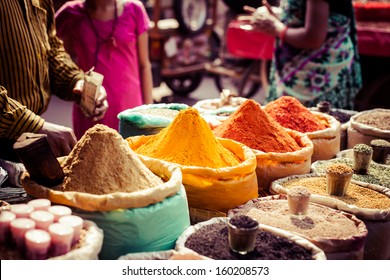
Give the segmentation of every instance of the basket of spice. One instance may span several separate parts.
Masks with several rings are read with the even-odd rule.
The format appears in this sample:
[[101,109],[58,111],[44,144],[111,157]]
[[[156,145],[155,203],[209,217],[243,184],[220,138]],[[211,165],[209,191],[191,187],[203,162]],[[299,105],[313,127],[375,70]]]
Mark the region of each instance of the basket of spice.
[[261,196],[267,195],[270,185],[273,180],[295,174],[304,174],[310,172],[311,158],[313,151],[313,143],[306,135],[297,131],[286,129],[267,115],[267,114],[255,100],[247,100],[231,115],[221,124],[212,130],[217,137],[229,139],[242,143],[252,149],[255,154],[257,162],[256,172],[257,176],[259,192]]
[[104,232],[104,242],[98,258],[105,259],[116,259],[125,253],[172,249],[177,238],[190,224],[186,194],[182,182],[182,174],[180,168],[167,163],[161,163],[146,161],[142,161],[118,132],[106,126],[98,124],[88,130],[78,142],[68,157],[59,159],[65,177],[62,183],[51,188],[37,183],[26,173],[22,181],[24,189],[30,196],[38,198],[46,198],[55,203],[68,206],[80,217],[95,222]]
[[167,104],[163,103],[157,104],[147,104],[123,111],[118,114],[118,117],[120,121],[119,126],[119,132],[124,139],[131,136],[142,135],[150,135],[158,133],[161,129],[165,127],[175,118],[179,111],[188,108],[188,105],[184,104],[176,103],[171,103]]
[[[250,217],[259,223],[271,226],[285,230],[301,236],[317,246],[324,251],[327,259],[363,259],[364,246],[367,238],[367,229],[363,222],[351,214],[340,211],[314,203],[302,204],[297,201],[297,189],[305,203],[310,196],[306,195],[307,188],[297,186],[290,189],[287,196],[283,194],[264,197],[252,200],[245,204],[229,211],[229,217],[233,217],[239,215],[245,215]],[[307,208],[301,206],[308,206]]]
[[358,113],[358,111],[348,110],[336,108],[332,108],[331,103],[327,101],[322,101],[317,104],[317,107],[310,108],[311,111],[315,111],[327,114],[333,116],[336,120],[340,122],[341,126],[340,127],[340,150],[345,150],[347,147],[348,140],[347,139],[348,135],[347,131],[350,124],[350,118],[354,115]]
[[[390,243],[388,237],[390,230],[390,192],[388,188],[372,184],[354,180],[355,174],[353,175],[351,180],[344,195],[337,195],[329,194],[327,190],[327,180],[325,168],[318,174],[313,173],[305,175],[299,175],[291,176],[277,180],[271,184],[271,192],[277,194],[287,194],[288,190],[297,186],[303,186],[310,190],[311,194],[311,202],[319,204],[339,210],[354,215],[365,223],[368,233],[364,250],[364,259],[390,259]],[[330,167],[341,163],[328,163],[326,167]],[[323,162],[319,161],[312,165],[320,164]],[[349,165],[350,169],[353,165]]]
[[264,108],[265,112],[282,126],[286,128],[294,130],[306,134],[313,143],[314,147],[311,161],[331,159],[340,151],[340,122],[335,119],[334,117],[324,113],[311,111],[307,108],[296,98],[288,96],[283,96],[268,103]]
[[[196,224],[188,228],[178,239],[176,243],[176,250],[183,253],[190,252],[195,252],[200,255],[217,260],[325,260],[326,257],[323,251],[308,240],[290,232],[270,226],[259,224],[257,228],[253,246],[246,247],[244,251],[237,251],[233,249],[239,246],[249,246],[240,242],[246,242],[246,239],[235,240],[228,240],[232,238],[229,224],[232,218],[220,218],[213,218],[207,221]],[[252,227],[253,221],[243,216],[239,216],[234,223],[235,227],[244,231],[248,226]]]
[[11,209],[0,212],[0,223],[1,227],[0,238],[0,259],[5,260],[20,260],[24,259],[37,260],[53,259],[70,260],[92,260],[97,259],[103,243],[103,231],[92,221],[84,220],[80,217],[73,214],[70,208],[64,206],[52,205],[50,201],[45,199],[34,199],[26,203],[11,205]]
[[376,139],[380,139],[390,141],[390,109],[374,109],[372,110],[363,111],[351,117],[350,124],[347,131],[348,133],[348,143],[347,148],[353,148],[357,144],[363,144],[370,145],[371,141]]
[[180,112],[170,125],[155,135],[130,137],[126,139],[133,150],[142,158],[146,158],[152,161],[160,162],[168,162],[181,168],[183,175],[183,183],[185,187],[189,204],[192,224],[197,221],[206,220],[214,216],[225,216],[228,210],[258,196],[256,173],[256,159],[251,149],[240,143],[227,139],[220,139],[215,136],[206,122],[195,108],[189,108]]

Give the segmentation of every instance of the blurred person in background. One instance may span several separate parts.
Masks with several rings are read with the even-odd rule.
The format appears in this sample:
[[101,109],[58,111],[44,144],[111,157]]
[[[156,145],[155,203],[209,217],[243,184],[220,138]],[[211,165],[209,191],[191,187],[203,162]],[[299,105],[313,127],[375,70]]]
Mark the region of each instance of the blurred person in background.
[[[1,0],[0,5],[0,158],[15,161],[19,161],[13,150],[13,144],[22,133],[27,132],[46,134],[56,157],[68,155],[77,141],[71,128],[65,127],[47,122],[39,116],[46,111],[52,93],[63,99],[79,102],[83,86],[84,73],[71,59],[64,49],[61,41],[56,35],[53,2],[49,0],[32,0],[28,1],[12,0]],[[103,117],[108,107],[105,90],[102,86],[99,93],[91,121],[97,121]]]
[[270,85],[268,92],[267,101],[273,100],[283,95],[293,96],[300,100],[307,107],[315,106],[320,101],[329,101],[335,108],[353,109],[354,100],[362,85],[361,72],[358,53],[354,13],[351,0],[281,0],[280,9],[273,9],[266,5],[256,10],[250,7],[244,9],[251,13],[250,17],[254,27],[258,30],[277,37],[270,77]]
[[[110,106],[104,118],[98,122],[117,130],[119,129],[119,120],[117,115],[124,110],[145,104],[153,104],[152,91],[153,84],[152,79],[151,64],[149,58],[148,38],[149,18],[141,1],[133,0],[87,0],[85,1],[70,1],[64,4],[56,13],[56,24],[59,37],[63,39],[65,47],[77,64],[85,71],[94,67],[94,71],[104,75],[103,85],[106,89],[108,102]],[[73,108],[73,128],[77,137],[81,137],[87,129],[94,125],[92,121],[84,116],[79,106],[75,104]]]

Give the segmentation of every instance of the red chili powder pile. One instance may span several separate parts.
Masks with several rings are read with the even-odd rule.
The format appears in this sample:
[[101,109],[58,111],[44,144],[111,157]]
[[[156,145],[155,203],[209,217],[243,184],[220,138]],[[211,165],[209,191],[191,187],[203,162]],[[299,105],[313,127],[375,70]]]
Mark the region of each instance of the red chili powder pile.
[[318,118],[296,98],[288,96],[283,96],[267,104],[264,109],[266,113],[279,123],[283,127],[298,131],[303,133],[326,129],[329,125],[326,121],[322,121]]
[[265,113],[259,104],[255,101],[248,99],[226,120],[220,125],[213,130],[214,134],[218,137],[231,139],[242,143],[251,148],[265,152],[278,152],[282,153],[287,152],[292,152],[301,149],[295,140],[289,135],[285,129]]

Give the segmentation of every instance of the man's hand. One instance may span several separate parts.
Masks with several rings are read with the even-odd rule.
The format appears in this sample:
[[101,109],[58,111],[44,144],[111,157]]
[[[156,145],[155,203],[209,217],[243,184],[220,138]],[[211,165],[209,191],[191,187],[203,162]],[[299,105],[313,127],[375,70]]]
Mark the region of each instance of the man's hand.
[[73,131],[71,128],[47,122],[45,122],[41,129],[37,132],[41,134],[46,134],[49,143],[56,157],[67,156],[71,151],[76,144],[77,140]]
[[[95,108],[93,112],[92,119],[95,122],[103,118],[108,108],[107,95],[105,88],[101,85],[100,90],[97,99],[96,98]],[[79,80],[76,84],[74,88],[73,93],[81,95],[82,93],[84,84],[84,80]]]

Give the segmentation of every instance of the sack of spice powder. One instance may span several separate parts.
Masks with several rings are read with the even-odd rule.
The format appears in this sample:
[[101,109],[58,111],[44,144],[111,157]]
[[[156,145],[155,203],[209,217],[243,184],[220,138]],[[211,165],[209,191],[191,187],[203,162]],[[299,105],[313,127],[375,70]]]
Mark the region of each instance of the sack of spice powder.
[[328,115],[324,113],[316,112],[312,112],[317,118],[326,120],[329,125],[326,129],[310,132],[305,133],[313,143],[314,147],[313,154],[311,159],[312,163],[318,160],[325,160],[330,159],[335,157],[340,150],[340,141],[341,136],[340,131],[341,124],[337,119],[332,116]]
[[[311,193],[310,201],[355,215],[359,219],[363,221],[367,227],[368,233],[364,250],[364,259],[390,259],[390,240],[388,237],[390,234],[390,191],[388,188],[352,179],[346,193],[343,197],[333,196],[329,196],[326,192],[326,178],[324,174],[310,173],[312,174],[291,176],[274,181],[271,186],[271,192],[278,194],[287,194],[288,188],[295,186],[303,186],[309,189]],[[321,161],[317,161],[314,166]]]
[[[185,187],[191,214],[203,212],[204,220],[208,217],[217,216],[225,216],[228,210],[258,196],[258,192],[256,172],[256,159],[252,150],[244,145],[233,140],[217,138],[218,142],[240,159],[240,163],[236,166],[215,168],[174,164],[181,167],[183,178],[183,183]],[[126,139],[134,150],[146,143],[151,136],[135,136]],[[143,155],[139,154],[141,159],[146,159],[158,162],[165,161],[155,158],[153,159]],[[191,222],[203,220],[198,218],[191,216]]]
[[350,260],[363,259],[364,247],[367,236],[367,229],[364,223],[353,215],[324,206],[313,203],[310,203],[306,214],[300,217],[294,216],[289,214],[289,206],[286,194],[276,195],[258,198],[250,201],[246,204],[230,210],[227,216],[232,217],[238,215],[247,215],[259,223],[283,229],[301,236],[305,238],[323,250],[328,260]]
[[374,109],[372,110],[363,111],[351,117],[350,124],[348,128],[348,143],[347,148],[353,148],[357,144],[361,144],[361,143],[369,145],[372,140],[377,139],[382,139],[390,142],[390,109]]
[[289,259],[294,260],[301,259],[303,254],[311,260],[327,260],[324,251],[306,239],[290,232],[271,226],[260,224],[255,243],[255,250],[245,255],[235,253],[230,250],[228,238],[228,218],[218,217],[194,225],[189,227],[177,240],[175,248],[179,253],[196,253],[212,259],[245,260],[245,259],[252,260],[259,259],[268,260],[275,259],[284,260]]
[[285,129],[301,148],[300,150],[282,153],[272,152],[264,152],[257,150],[252,150],[255,154],[257,162],[256,172],[258,181],[258,186],[260,195],[262,190],[268,193],[270,185],[274,180],[291,175],[310,173],[311,159],[313,152],[313,142],[305,134],[289,129]]

